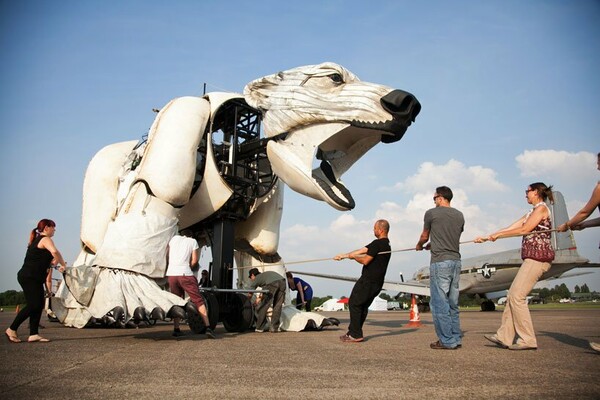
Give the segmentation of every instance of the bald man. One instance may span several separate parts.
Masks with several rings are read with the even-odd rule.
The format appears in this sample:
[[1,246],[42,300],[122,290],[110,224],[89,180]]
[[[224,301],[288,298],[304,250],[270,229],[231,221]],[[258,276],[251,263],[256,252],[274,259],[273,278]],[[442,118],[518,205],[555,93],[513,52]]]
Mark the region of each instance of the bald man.
[[391,256],[391,249],[388,237],[389,229],[389,224],[387,220],[382,219],[375,222],[373,232],[376,239],[366,246],[360,249],[347,253],[339,254],[334,257],[335,260],[352,259],[363,266],[361,276],[354,286],[349,301],[350,319],[350,323],[347,334],[341,336],[340,341],[348,343],[355,343],[364,341],[363,332],[362,328],[366,319],[368,312],[368,308],[373,301],[378,295],[382,289],[386,272]]

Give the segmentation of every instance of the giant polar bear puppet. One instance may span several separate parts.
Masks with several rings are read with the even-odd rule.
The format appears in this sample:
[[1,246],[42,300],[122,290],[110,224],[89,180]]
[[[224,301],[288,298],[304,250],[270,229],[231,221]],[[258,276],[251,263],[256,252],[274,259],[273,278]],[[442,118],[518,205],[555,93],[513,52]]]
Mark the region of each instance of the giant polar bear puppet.
[[[244,89],[244,95],[227,93],[210,93],[200,97],[183,97],[172,100],[159,111],[144,143],[133,141],[109,145],[96,154],[90,163],[84,180],[81,236],[82,252],[66,276],[52,309],[66,326],[84,327],[90,320],[104,318],[117,308],[123,311],[118,318],[125,322],[146,317],[161,318],[186,302],[161,288],[155,280],[165,276],[167,243],[179,229],[200,227],[224,209],[242,211],[243,216],[235,221],[235,260],[238,267],[256,266],[286,274],[278,252],[279,231],[283,202],[283,183],[302,194],[327,203],[340,211],[354,208],[354,200],[340,178],[357,160],[378,143],[390,143],[400,140],[422,107],[412,94],[381,85],[363,82],[342,66],[329,62],[321,64],[299,67],[251,81]],[[250,174],[266,189],[254,196],[236,196],[231,179],[225,179],[232,154],[242,153],[243,141],[229,143],[231,125],[220,115],[233,103],[249,106],[262,116],[264,158],[249,162]],[[304,327],[307,318],[299,317],[295,325],[293,312],[281,326],[295,331]],[[211,238],[196,229],[196,236],[202,245],[211,245]],[[239,271],[237,286],[242,288],[248,278],[246,270]],[[317,314],[314,318],[317,326],[323,321]],[[240,198],[247,201],[239,207]]]

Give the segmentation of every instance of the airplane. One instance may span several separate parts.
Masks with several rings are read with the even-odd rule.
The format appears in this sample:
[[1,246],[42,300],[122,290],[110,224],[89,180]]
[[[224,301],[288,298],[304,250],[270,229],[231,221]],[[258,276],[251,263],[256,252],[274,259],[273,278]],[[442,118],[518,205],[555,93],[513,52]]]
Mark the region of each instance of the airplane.
[[[501,297],[510,286],[515,277],[522,262],[520,248],[496,253],[463,259],[458,290],[471,296],[478,296],[486,299],[481,305],[482,311],[495,311],[495,305],[491,299]],[[539,281],[563,278],[586,274],[591,272],[576,273],[564,275],[565,273],[575,268],[600,268],[600,263],[592,263],[586,258],[579,255],[572,231],[562,232],[552,231],[552,241],[555,252],[555,258],[549,270],[543,274]],[[430,296],[429,279],[430,279],[429,266],[419,268],[411,280],[399,282],[384,281],[383,290],[393,291],[420,296]],[[554,203],[547,202],[553,218],[553,228],[569,220],[564,198],[560,192],[554,191]],[[346,281],[356,282],[358,278],[352,277],[297,271],[289,271],[296,275],[302,275]]]

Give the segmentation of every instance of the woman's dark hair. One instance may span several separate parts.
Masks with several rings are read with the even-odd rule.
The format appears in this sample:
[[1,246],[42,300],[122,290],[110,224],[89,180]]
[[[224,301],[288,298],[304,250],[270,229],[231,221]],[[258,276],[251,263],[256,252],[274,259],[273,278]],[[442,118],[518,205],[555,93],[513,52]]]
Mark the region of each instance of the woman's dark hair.
[[56,226],[55,222],[49,219],[43,219],[38,222],[36,229],[35,227],[32,231],[31,231],[28,245],[30,245],[34,239],[42,233],[46,227],[54,227]]
[[541,198],[542,198],[545,202],[548,198],[552,204],[554,201],[552,190],[552,185],[548,186],[541,182],[537,182],[529,185],[530,186],[532,190],[536,191]]

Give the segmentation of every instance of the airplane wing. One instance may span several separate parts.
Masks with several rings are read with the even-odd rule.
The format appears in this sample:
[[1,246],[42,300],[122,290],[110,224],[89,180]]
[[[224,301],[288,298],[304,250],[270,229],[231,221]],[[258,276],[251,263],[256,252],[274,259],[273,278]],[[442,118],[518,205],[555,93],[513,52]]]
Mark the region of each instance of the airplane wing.
[[[396,282],[385,281],[383,285],[383,289],[386,290],[418,295],[423,296],[430,296],[430,288],[428,286],[416,281]],[[357,282],[358,278],[354,277],[315,273],[296,271],[288,271],[295,275],[303,275],[329,279],[353,282]]]
[[430,296],[430,287],[426,285],[416,281],[398,282],[391,282],[385,281],[382,289],[404,293],[413,294],[421,296]]
[[578,264],[577,263],[576,268],[600,268],[600,263],[586,263],[582,264]]
[[568,273],[569,274],[565,273],[557,276],[550,277],[543,280],[546,281],[558,279],[569,278],[578,276],[591,274],[595,272],[589,271],[588,272]]

